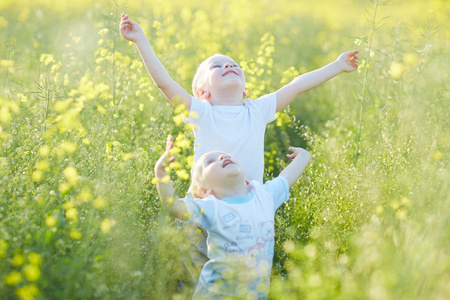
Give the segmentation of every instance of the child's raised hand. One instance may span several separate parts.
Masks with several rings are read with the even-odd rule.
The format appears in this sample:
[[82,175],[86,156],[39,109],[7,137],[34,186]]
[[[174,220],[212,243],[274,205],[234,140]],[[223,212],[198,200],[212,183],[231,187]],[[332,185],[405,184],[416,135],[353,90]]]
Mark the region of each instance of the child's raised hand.
[[124,38],[135,43],[140,39],[145,37],[145,35],[142,29],[139,24],[129,19],[128,16],[123,13],[122,13],[121,17],[120,28],[120,32],[123,38]]
[[289,147],[289,150],[293,152],[292,154],[287,154],[287,157],[293,160],[294,159],[299,155],[304,154],[309,154],[305,149],[297,147],[291,147],[293,146]]
[[174,156],[170,154],[170,150],[173,148],[174,144],[173,140],[173,136],[169,135],[167,138],[165,151],[155,164],[155,172],[158,173],[165,173],[165,168],[171,163],[175,161],[175,157]]
[[357,61],[359,50],[353,50],[341,54],[336,61],[337,61],[342,69],[343,72],[350,72],[354,71],[358,69],[358,59]]

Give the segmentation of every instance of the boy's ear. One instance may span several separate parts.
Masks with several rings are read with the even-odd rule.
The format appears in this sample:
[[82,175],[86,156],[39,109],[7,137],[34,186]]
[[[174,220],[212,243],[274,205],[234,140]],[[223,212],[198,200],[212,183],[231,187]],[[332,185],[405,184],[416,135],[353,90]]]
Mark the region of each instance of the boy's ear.
[[197,193],[200,197],[201,198],[205,198],[209,195],[212,194],[213,191],[210,188],[200,187],[197,189]]
[[196,92],[196,95],[195,96],[200,100],[208,100],[208,99],[210,95],[211,94],[207,91],[201,88],[198,88]]
[[246,97],[247,97],[247,93],[244,89],[243,96]]

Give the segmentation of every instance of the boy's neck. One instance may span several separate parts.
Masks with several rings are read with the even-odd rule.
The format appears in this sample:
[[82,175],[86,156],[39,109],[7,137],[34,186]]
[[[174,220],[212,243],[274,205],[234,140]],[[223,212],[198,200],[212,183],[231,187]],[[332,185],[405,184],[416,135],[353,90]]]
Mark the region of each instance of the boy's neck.
[[216,198],[221,199],[233,197],[241,197],[246,196],[249,192],[248,186],[247,185],[245,181],[243,181],[243,182],[233,187],[234,186],[229,187],[231,186],[226,187],[226,184],[223,189],[218,189],[213,192],[213,193]]
[[243,91],[228,91],[226,92],[216,93],[212,93],[209,98],[208,100],[212,106],[242,106],[243,104]]

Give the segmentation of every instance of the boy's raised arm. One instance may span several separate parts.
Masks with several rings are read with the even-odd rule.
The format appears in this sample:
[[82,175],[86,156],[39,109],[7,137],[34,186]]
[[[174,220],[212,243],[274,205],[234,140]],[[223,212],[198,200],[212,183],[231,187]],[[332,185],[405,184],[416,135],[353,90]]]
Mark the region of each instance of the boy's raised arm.
[[170,77],[169,75],[154,52],[148,40],[139,24],[128,18],[128,16],[122,13],[120,25],[120,32],[122,37],[134,43],[137,47],[146,68],[154,82],[163,93],[172,105],[177,106],[181,104],[185,105],[186,109],[190,110],[191,100],[191,95]]
[[305,92],[316,87],[343,72],[351,72],[358,69],[357,53],[360,51],[355,49],[354,51],[345,52],[340,55],[337,60],[321,68],[301,75],[292,80],[291,82],[280,89],[276,92],[277,98],[277,105],[276,110],[277,112],[281,110],[291,103],[296,97]]
[[295,184],[302,174],[306,168],[311,158],[311,154],[305,150],[301,148],[289,147],[289,150],[294,153],[286,155],[293,161],[278,175],[285,177],[288,182],[290,188]]
[[178,201],[178,199],[175,194],[173,184],[167,172],[166,173],[166,168],[169,164],[175,160],[175,157],[171,156],[169,152],[173,145],[173,137],[169,135],[167,141],[166,145],[166,149],[162,156],[158,160],[155,165],[155,177],[158,179],[156,184],[158,193],[162,203],[165,210],[169,212],[172,217],[176,217],[184,221],[188,220],[186,206],[182,201]]

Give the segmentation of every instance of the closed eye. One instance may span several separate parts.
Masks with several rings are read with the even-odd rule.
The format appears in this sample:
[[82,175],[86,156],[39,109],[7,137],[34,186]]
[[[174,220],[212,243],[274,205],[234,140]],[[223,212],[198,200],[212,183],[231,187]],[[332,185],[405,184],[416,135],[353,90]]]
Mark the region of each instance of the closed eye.
[[222,66],[217,64],[215,65],[214,65],[210,68],[219,68]]

